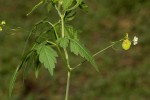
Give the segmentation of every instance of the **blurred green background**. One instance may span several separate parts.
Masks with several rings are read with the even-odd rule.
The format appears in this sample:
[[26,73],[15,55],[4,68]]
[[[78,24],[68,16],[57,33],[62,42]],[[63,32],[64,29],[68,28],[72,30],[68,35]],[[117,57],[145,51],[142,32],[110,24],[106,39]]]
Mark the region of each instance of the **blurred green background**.
[[[102,49],[110,44],[110,42],[118,40],[124,36],[127,31],[132,39],[134,35],[139,36],[139,44],[136,46],[132,46],[130,50],[126,51],[121,49],[121,43],[108,50],[96,57],[96,61],[99,67],[100,72],[98,73],[93,69],[89,63],[86,63],[81,67],[72,73],[71,80],[70,91],[70,95],[69,100],[150,100],[150,0],[85,0],[89,7],[89,12],[85,13],[79,10],[75,21],[72,21],[76,28],[77,28],[83,31],[80,34],[82,41],[91,52],[94,53],[97,51]],[[25,42],[30,30],[34,23],[42,18],[43,14],[42,7],[38,8],[31,16],[27,17],[26,15],[30,10],[38,1],[34,0],[0,0],[0,21],[5,20],[7,24],[13,28],[22,26],[23,30],[5,30],[0,33],[0,100],[8,100],[8,93],[9,81],[15,69],[21,60],[21,57]],[[62,65],[60,61],[56,67],[55,72],[53,77],[50,76],[47,70],[43,69],[41,71],[38,79],[35,79],[34,73],[32,70],[29,74],[23,83],[22,72],[19,73],[11,100],[64,100],[65,95],[66,75],[67,74]],[[79,59],[73,56],[71,60],[72,65],[74,65],[80,61]],[[30,39],[29,44],[33,41]]]

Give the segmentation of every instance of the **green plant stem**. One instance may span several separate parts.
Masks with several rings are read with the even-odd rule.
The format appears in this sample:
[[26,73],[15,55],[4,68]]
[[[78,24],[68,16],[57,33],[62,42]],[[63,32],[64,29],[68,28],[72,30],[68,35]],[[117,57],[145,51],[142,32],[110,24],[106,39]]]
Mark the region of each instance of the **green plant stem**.
[[65,100],[68,100],[69,90],[70,80],[70,76],[71,72],[69,70],[67,76],[67,80],[66,91]]
[[92,55],[94,57],[106,50],[110,48],[116,44],[117,43],[114,43],[110,45],[103,49]]
[[59,20],[57,23],[53,24],[52,23],[48,21],[43,21],[46,23],[47,23],[53,27],[55,34],[55,35],[58,40],[58,37],[59,39],[58,34],[56,30],[55,25],[56,25],[61,22]]
[[64,26],[64,16],[62,14],[61,18],[61,22],[62,30],[62,37],[63,39],[65,35]]
[[51,41],[47,41],[47,43],[54,45],[55,45],[63,61],[66,66],[66,62],[64,57],[58,45],[55,43]]
[[[112,44],[101,50],[92,55],[94,57],[108,49],[112,47],[119,42],[123,40],[123,39],[120,40],[112,43]],[[83,61],[77,65],[75,67],[71,68],[71,71],[77,68],[87,61],[88,60],[85,60]]]
[[[64,23],[64,15],[59,16],[61,17],[61,24],[62,28],[61,26],[62,32],[62,38],[66,37],[65,36]],[[69,56],[68,55],[67,49],[64,48],[63,50],[64,50],[66,60],[67,64],[68,71],[70,71]]]
[[[69,62],[69,58],[68,54],[67,49],[64,48],[63,50],[64,50],[66,60],[67,66],[66,64],[68,71],[67,80],[66,91],[65,100],[68,100],[69,93],[70,79],[71,72],[70,68],[71,70]],[[63,14],[60,16],[61,20],[61,24],[62,38],[66,37],[65,36],[64,23],[64,15]]]

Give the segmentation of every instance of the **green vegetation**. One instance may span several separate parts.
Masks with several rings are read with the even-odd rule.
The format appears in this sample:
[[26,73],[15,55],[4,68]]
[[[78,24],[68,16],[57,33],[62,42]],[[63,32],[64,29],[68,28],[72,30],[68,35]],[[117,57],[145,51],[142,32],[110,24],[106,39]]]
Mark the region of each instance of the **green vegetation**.
[[[77,29],[84,29],[80,34],[80,38],[82,38],[82,42],[86,44],[86,47],[90,49],[94,53],[99,50],[108,46],[111,42],[119,39],[124,36],[124,33],[128,32],[130,36],[138,35],[139,39],[139,44],[136,46],[132,46],[132,48],[127,51],[123,51],[121,48],[121,43],[108,50],[104,52],[100,55],[96,57],[96,61],[99,67],[100,72],[98,73],[90,67],[91,65],[87,63],[83,64],[83,66],[72,73],[70,88],[70,100],[100,100],[98,99],[107,100],[149,100],[150,96],[150,83],[149,79],[150,73],[149,74],[150,66],[149,68],[150,62],[149,63],[150,56],[149,50],[150,36],[149,31],[150,21],[149,17],[150,1],[148,0],[108,0],[85,0],[89,7],[88,12],[84,14],[81,10],[76,16],[80,16],[75,19],[72,23],[76,26]],[[44,6],[42,6],[35,11],[32,15],[26,17],[26,15],[29,11],[38,1],[32,0],[24,2],[24,0],[13,1],[7,0],[1,0],[0,3],[0,20],[5,20],[7,25],[14,26],[10,28],[16,30],[5,30],[0,33],[0,98],[3,100],[8,100],[8,91],[9,81],[12,74],[20,61],[22,52],[24,47],[25,41],[29,33],[30,32],[25,30],[31,30],[31,26],[37,21],[42,18],[43,18],[46,13],[43,12]],[[24,98],[26,100],[60,100],[64,99],[65,90],[66,86],[66,72],[63,68],[60,60],[56,67],[53,77],[50,77],[48,71],[42,68],[42,70],[39,74],[39,78],[35,80],[35,76],[33,72],[35,69],[29,71],[23,83],[22,79],[22,73],[19,74],[15,86],[12,100],[20,100]],[[69,58],[73,66],[83,60],[73,56]],[[28,49],[32,44],[34,39],[33,37],[29,39]],[[50,19],[54,19],[54,21],[58,19],[56,16],[51,16],[56,12],[52,12]],[[16,29],[16,27],[20,27],[23,29]],[[62,48],[63,47],[67,46],[62,44]],[[41,39],[38,41],[42,41]]]

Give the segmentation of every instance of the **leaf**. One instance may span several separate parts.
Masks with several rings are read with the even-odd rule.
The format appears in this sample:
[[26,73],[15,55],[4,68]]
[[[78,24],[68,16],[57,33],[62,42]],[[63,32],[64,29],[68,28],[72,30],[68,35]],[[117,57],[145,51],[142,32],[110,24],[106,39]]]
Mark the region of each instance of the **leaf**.
[[39,66],[35,66],[35,74],[36,78],[38,78],[40,66],[38,65]]
[[24,67],[23,72],[23,83],[25,78],[26,77],[30,70],[34,65],[34,61],[36,56],[37,56],[36,52],[32,52],[30,56],[30,59],[29,57]]
[[29,13],[28,12],[27,17],[29,15],[35,10],[42,4],[45,2],[43,0],[41,1],[33,7]]
[[16,78],[17,72],[21,69],[23,65],[30,57],[32,53],[32,50],[30,51],[25,54],[24,54],[21,64],[19,65],[18,66],[15,71],[10,80],[9,89],[9,97],[11,97],[12,91],[14,87],[14,85]]
[[33,55],[25,65],[23,69],[23,83],[26,76],[27,78],[27,75],[29,72],[32,66],[32,63],[33,59],[32,61]]
[[76,8],[80,5],[83,0],[76,0],[76,3],[72,8],[68,9],[68,11],[72,10]]
[[73,10],[69,11],[67,11],[65,15],[65,21],[70,21],[74,19],[76,14],[77,13]]
[[78,41],[74,39],[71,39],[70,37],[70,46],[71,52],[72,52],[77,55],[82,55],[80,56],[86,59],[86,60],[90,62],[97,71],[99,71],[96,63],[92,56],[86,48]]
[[40,62],[38,58],[38,56],[37,56],[34,62],[35,62],[35,74],[36,78],[38,78],[39,72],[41,65],[40,67]]
[[58,2],[60,0],[52,0],[53,5],[54,4]]
[[85,4],[87,3],[81,2],[81,5],[80,3],[79,8],[86,12],[87,12],[88,5]]
[[55,64],[57,61],[56,62],[56,57],[58,57],[57,52],[56,54],[56,50],[55,52],[50,46],[47,46],[43,44],[42,44],[38,46],[37,51],[37,52],[39,56],[39,61],[44,64],[44,66],[47,70],[48,68],[48,72],[49,71],[52,76],[53,74],[53,69],[55,68]]
[[66,10],[70,5],[71,7],[71,5],[73,1],[74,0],[63,0],[63,4],[62,5],[64,10]]
[[19,71],[20,67],[21,66],[18,66],[15,71],[11,78],[9,88],[9,97],[11,97],[13,88],[14,88],[14,84],[16,79],[17,72]]
[[36,42],[40,44],[41,43],[45,41],[45,40],[54,41],[55,41],[56,37],[53,29],[52,27],[51,29],[38,35],[36,38]]
[[78,37],[78,30],[74,29],[72,26],[68,25],[66,25],[65,28],[65,32],[67,36],[67,37],[72,38],[78,40],[79,40]]
[[63,48],[67,48],[69,43],[69,39],[67,38],[59,38],[56,42]]
[[49,3],[47,5],[47,10],[49,13],[52,9],[52,5],[53,4]]

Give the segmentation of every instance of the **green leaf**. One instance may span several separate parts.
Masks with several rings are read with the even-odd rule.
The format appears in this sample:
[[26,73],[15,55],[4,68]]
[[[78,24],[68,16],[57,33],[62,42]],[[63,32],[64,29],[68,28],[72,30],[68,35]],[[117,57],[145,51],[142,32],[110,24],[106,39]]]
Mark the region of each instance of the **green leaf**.
[[14,88],[14,85],[16,78],[18,70],[19,72],[20,66],[18,66],[15,71],[11,78],[9,88],[9,97],[11,97],[13,88]]
[[69,7],[70,7],[73,1],[74,0],[63,0],[63,4],[62,5],[64,10],[65,10]]
[[54,4],[58,2],[60,0],[52,0],[52,4],[53,2]]
[[15,71],[11,78],[9,86],[9,97],[11,97],[12,91],[14,87],[15,79],[16,81],[17,72],[21,69],[23,65],[30,57],[33,51],[32,50],[30,51],[25,54],[24,54],[21,64],[19,65],[18,66]]
[[71,8],[67,10],[69,11],[70,10],[72,10],[76,8],[80,5],[83,0],[76,0],[76,4]]
[[43,0],[41,1],[33,7],[29,13],[28,12],[27,17],[29,15],[35,10],[42,4],[45,2]]
[[49,3],[47,5],[47,10],[49,13],[52,9],[52,5],[53,4]]
[[38,46],[37,51],[37,52],[39,56],[39,61],[44,64],[45,68],[49,70],[47,71],[49,71],[51,75],[53,75],[53,71],[55,67],[55,63],[57,62],[56,59],[57,56],[58,58],[57,52],[56,54],[56,50],[55,52],[50,46],[47,46],[43,44],[42,44]]
[[72,52],[77,55],[82,55],[80,56],[86,59],[86,60],[90,62],[97,71],[99,71],[96,63],[92,56],[86,48],[78,41],[74,39],[71,39],[70,37],[70,46],[71,52]]
[[69,43],[69,39],[67,38],[59,38],[56,42],[63,48],[67,48]]
[[37,79],[38,77],[40,67],[40,63],[39,58],[36,52],[33,52],[28,60],[28,63],[27,61],[25,67],[24,65],[23,76],[23,82],[25,78],[29,72],[31,68],[35,68],[35,75]]
[[40,67],[38,64],[36,67],[35,65],[35,74],[36,78],[38,78]]
[[76,14],[77,13],[73,10],[69,11],[67,11],[64,18],[65,18],[65,21],[70,21],[74,19]]
[[55,41],[56,38],[53,28],[49,29],[51,30],[47,30],[47,31],[40,34],[36,37],[36,41],[37,43],[41,43],[47,40],[51,41]]
[[67,37],[74,39],[79,40],[78,37],[78,30],[74,29],[72,26],[68,25],[66,25],[65,28],[65,33]]
[[33,54],[26,63],[23,69],[23,82],[25,78],[29,72],[30,68],[31,69],[33,61]]
[[81,5],[80,3],[79,8],[86,12],[89,10],[87,10],[88,6],[83,2],[81,2]]

